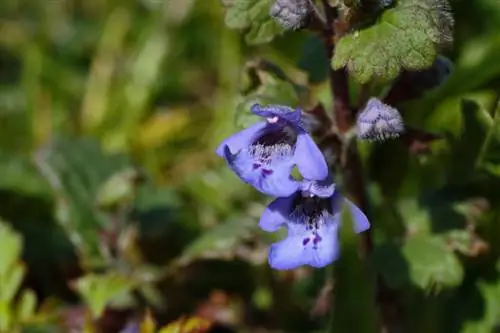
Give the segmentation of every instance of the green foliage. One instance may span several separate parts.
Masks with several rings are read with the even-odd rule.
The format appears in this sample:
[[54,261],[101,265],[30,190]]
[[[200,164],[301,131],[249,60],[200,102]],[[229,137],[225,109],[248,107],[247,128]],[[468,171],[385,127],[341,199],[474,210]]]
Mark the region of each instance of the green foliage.
[[78,279],[75,283],[75,289],[81,294],[89,308],[93,316],[96,318],[100,317],[108,304],[117,299],[118,297],[126,295],[134,286],[136,282],[131,279],[115,273],[108,273],[106,274],[89,274]]
[[256,103],[263,104],[275,104],[288,105],[293,108],[298,106],[300,97],[301,87],[296,84],[274,65],[269,63],[259,63],[255,64],[251,64],[245,73],[244,82],[247,81],[247,86],[244,93],[241,97],[236,109],[235,120],[238,127],[244,128],[254,123],[261,118],[251,113],[250,110],[251,106]]
[[371,27],[357,31],[343,37],[336,46],[336,51],[332,61],[333,68],[338,69],[345,66],[361,84],[374,80],[389,81],[395,79],[402,70],[420,70],[430,67],[436,58],[439,46],[449,43],[452,38],[453,17],[447,11],[447,0],[402,0],[397,2],[395,7],[384,12],[378,22]]
[[463,278],[463,269],[460,263],[454,254],[447,246],[444,240],[438,237],[420,236],[415,236],[406,241],[402,251],[404,256],[409,264],[409,272],[412,283],[424,289],[451,287],[459,286]]
[[248,44],[260,44],[269,42],[276,36],[283,32],[283,28],[269,16],[269,11],[273,0],[221,0],[223,4],[227,9],[225,17],[225,24],[232,29],[244,29],[246,32],[245,39]]
[[[327,1],[340,7],[334,29],[347,33],[336,42],[333,60],[326,57],[322,1],[314,1],[321,16],[307,21],[303,30],[286,32],[269,15],[272,0],[226,0],[222,0],[28,1],[0,0],[0,124],[0,332],[113,332],[108,323],[119,323],[139,332],[175,332],[205,326],[215,318],[240,331],[272,330],[296,332],[372,332],[384,318],[388,331],[485,333],[499,330],[500,244],[500,94],[500,4],[494,0],[458,1],[431,0],[400,0],[380,12],[363,11],[366,2]],[[414,100],[397,104],[407,126],[443,135],[429,144],[404,138],[381,144],[359,142],[351,148],[361,151],[362,179],[370,210],[372,254],[363,255],[368,235],[355,236],[347,215],[341,230],[341,255],[333,265],[322,271],[305,268],[287,272],[271,271],[265,261],[269,245],[284,235],[259,232],[257,222],[266,203],[261,195],[239,180],[213,152],[222,138],[258,120],[250,111],[252,103],[283,104],[311,111],[320,128],[315,135],[332,164],[336,178],[357,170],[337,168],[335,130],[330,68],[347,68],[352,111],[367,97],[390,90],[400,72],[428,68],[441,51],[454,62],[454,71],[444,84]],[[189,312],[209,319],[181,317]],[[424,144],[428,154],[413,154]],[[142,321],[134,315],[150,309]],[[452,12],[457,24],[452,34]],[[333,293],[328,290],[333,276]]]
[[[89,138],[84,138],[73,140],[57,140],[51,145],[37,152],[36,161],[38,167],[53,189],[56,200],[56,214],[58,221],[68,234],[70,239],[80,252],[83,260],[90,264],[99,264],[102,259],[100,247],[100,240],[94,235],[110,227],[109,219],[97,206],[107,203],[103,201],[103,195],[109,196],[109,193],[103,193],[107,188],[101,189],[101,184],[108,180],[116,172],[120,172],[127,167],[127,161],[124,156],[112,155],[104,155],[97,142]],[[123,191],[114,185],[114,191]],[[85,161],[92,161],[92,165],[87,165]]]
[[[23,243],[22,237],[11,229],[5,222],[0,220],[0,332],[9,332],[18,331],[20,325],[25,324],[34,317],[37,303],[37,298],[33,291],[28,289],[20,290],[21,284],[26,272],[26,267],[20,260]],[[21,290],[20,296],[15,300],[15,296]]]

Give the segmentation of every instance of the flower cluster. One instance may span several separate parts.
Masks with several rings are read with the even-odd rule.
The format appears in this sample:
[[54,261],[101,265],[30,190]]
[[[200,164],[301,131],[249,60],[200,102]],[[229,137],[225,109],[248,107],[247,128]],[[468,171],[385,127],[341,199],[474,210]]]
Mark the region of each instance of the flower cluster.
[[[298,109],[294,110],[288,107],[275,105],[265,106],[257,104],[251,108],[251,112],[266,119],[224,140],[217,149],[217,154],[225,159],[230,168],[244,181],[263,193],[277,198],[264,210],[258,226],[265,231],[274,232],[284,226],[288,232],[287,238],[272,245],[269,252],[268,260],[271,267],[282,270],[295,268],[302,265],[307,265],[320,268],[329,264],[337,258],[339,251],[338,233],[341,217],[341,211],[344,203],[350,208],[356,232],[363,232],[370,227],[369,221],[363,212],[351,202],[339,194],[329,176],[327,163],[322,153],[306,130],[302,121],[302,111]],[[303,178],[299,180],[290,175],[295,165]]]

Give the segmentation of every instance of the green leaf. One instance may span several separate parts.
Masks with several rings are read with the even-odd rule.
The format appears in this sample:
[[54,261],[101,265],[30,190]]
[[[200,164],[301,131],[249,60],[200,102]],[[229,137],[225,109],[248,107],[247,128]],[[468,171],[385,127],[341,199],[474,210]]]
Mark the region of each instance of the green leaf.
[[491,125],[484,141],[476,163],[477,167],[484,170],[497,177],[500,178],[500,156],[498,153],[500,150],[500,105],[497,105],[494,116],[492,125]]
[[16,312],[17,320],[21,322],[25,322],[32,318],[35,314],[37,302],[37,296],[32,290],[28,289],[23,291],[21,295],[17,304],[17,310]]
[[134,197],[135,183],[134,181],[137,175],[137,171],[132,168],[127,168],[122,171],[115,173],[98,189],[96,201],[100,208],[110,208],[117,205],[130,203]]
[[453,22],[452,16],[447,12],[447,0],[400,0],[395,7],[384,12],[376,24],[368,28],[360,30],[345,36],[337,43],[335,54],[332,60],[332,67],[337,70],[345,66],[361,84],[377,79],[381,81],[389,81],[396,78],[402,69],[409,70],[420,70],[431,67],[437,55],[437,48],[441,45],[446,44],[450,41]]
[[391,242],[387,242],[375,247],[372,260],[375,268],[382,276],[389,287],[396,289],[405,286],[409,283],[409,266],[401,251],[401,247],[396,244]]
[[11,302],[19,289],[23,280],[26,270],[25,266],[21,263],[18,263],[11,267],[9,271],[1,276],[2,279],[0,287],[0,301],[7,303]]
[[438,289],[458,286],[462,281],[464,273],[461,265],[454,253],[448,248],[446,242],[441,237],[418,235],[408,239],[404,245],[402,251],[409,264],[409,270],[411,281],[417,286],[423,289],[428,290],[435,288]]
[[20,235],[13,231],[5,222],[0,219],[0,277],[3,277],[10,272],[10,271],[18,261],[20,257],[23,245],[23,241]]
[[491,281],[479,281],[477,286],[482,298],[481,307],[484,308],[482,317],[469,320],[464,323],[460,332],[465,333],[497,332],[494,329],[498,327],[500,311],[500,280]]
[[50,195],[50,189],[44,181],[43,177],[40,176],[36,168],[28,156],[6,153],[0,150],[0,173],[2,176],[0,179],[0,188],[12,190],[20,193],[34,195]]
[[227,8],[225,19],[225,23],[229,28],[234,29],[245,30],[246,34],[245,39],[248,44],[261,44],[269,42],[276,36],[283,33],[284,29],[275,21],[270,17],[269,12],[271,6],[273,2],[272,0],[236,0],[232,1],[222,1]]
[[80,278],[75,282],[75,287],[78,292],[83,298],[89,307],[94,318],[100,317],[108,304],[128,293],[135,285],[135,281],[116,273],[96,274],[91,273]]
[[255,220],[247,218],[249,219],[238,219],[227,222],[214,227],[203,234],[197,239],[192,242],[184,251],[178,263],[185,264],[197,259],[204,258],[230,258],[234,257],[236,251],[243,240],[249,238],[252,234],[252,230],[256,229]]
[[257,121],[262,120],[262,118],[250,112],[251,106],[256,103],[267,105],[268,104],[275,104],[284,105],[292,107],[297,107],[299,103],[298,87],[290,80],[282,75],[276,70],[257,68],[252,68],[253,72],[248,75],[256,75],[259,81],[258,86],[254,88],[251,92],[242,97],[236,109],[235,120],[237,126],[243,128],[247,127]]
[[109,225],[108,217],[99,210],[95,201],[98,192],[103,183],[118,171],[123,170],[128,166],[128,160],[120,155],[105,155],[97,142],[89,138],[71,139],[61,138],[54,141],[52,145],[37,152],[35,160],[40,171],[52,188],[56,202],[56,213],[58,221],[87,263],[94,264],[99,263],[101,259],[98,234]]
[[[339,232],[341,245],[341,252],[342,254],[336,262],[334,268],[334,275],[335,287],[332,307],[333,311],[332,316],[332,324],[330,332],[377,332],[377,310],[374,302],[375,296],[375,276],[372,270],[360,259],[358,250],[363,238],[358,235],[354,232],[354,226],[352,217],[350,213],[345,213],[350,210],[343,209],[342,224]],[[353,321],[352,316],[355,312],[357,320]]]
[[[492,134],[490,143],[495,143],[493,121],[487,111],[482,108],[475,102],[468,100],[462,100],[461,107],[462,124],[460,136],[452,145],[452,157],[450,163],[450,178],[458,182],[468,181],[471,177],[476,176],[475,169],[478,164],[486,163],[478,160],[484,160],[487,153],[488,147],[481,148],[486,142],[490,132]],[[494,158],[497,156],[493,154]]]

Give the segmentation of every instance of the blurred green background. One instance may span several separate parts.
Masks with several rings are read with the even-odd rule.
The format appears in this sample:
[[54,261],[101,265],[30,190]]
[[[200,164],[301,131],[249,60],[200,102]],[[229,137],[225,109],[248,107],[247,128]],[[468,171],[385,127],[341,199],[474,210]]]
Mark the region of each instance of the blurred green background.
[[[331,270],[300,269],[287,272],[272,271],[267,264],[267,246],[280,235],[264,234],[257,229],[258,218],[268,200],[240,181],[213,152],[219,142],[245,124],[248,103],[255,100],[313,107],[317,101],[332,106],[326,79],[328,66],[320,41],[309,32],[290,32],[264,45],[246,45],[243,34],[224,26],[224,9],[218,0],[4,0],[0,1],[0,267],[0,332],[133,332],[142,310],[149,309],[161,326],[187,315],[197,315],[215,323],[212,332],[327,332]],[[410,125],[443,134],[445,138],[432,144],[430,155],[413,156],[400,141],[377,144],[360,143],[372,206],[369,214],[374,226],[375,252],[369,263],[390,285],[397,307],[388,317],[396,332],[449,332],[486,333],[500,330],[500,92],[500,2],[496,0],[451,1],[456,23],[454,48],[445,53],[455,64],[455,70],[445,85],[399,107]],[[354,275],[336,294],[336,308],[355,309],[358,301],[372,296],[355,291],[364,278]],[[360,263],[347,255],[337,266],[346,271]],[[282,69],[286,77],[262,64],[263,58]],[[346,311],[353,322],[364,314]],[[347,325],[334,332],[358,332]],[[256,72],[260,82],[252,82]]]

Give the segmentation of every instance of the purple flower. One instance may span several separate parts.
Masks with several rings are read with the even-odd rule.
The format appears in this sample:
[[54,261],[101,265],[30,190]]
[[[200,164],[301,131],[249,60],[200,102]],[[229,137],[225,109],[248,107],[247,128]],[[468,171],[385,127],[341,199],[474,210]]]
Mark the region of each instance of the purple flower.
[[359,233],[369,229],[370,224],[366,216],[358,207],[335,191],[335,187],[332,183],[324,185],[314,181],[302,181],[300,189],[289,197],[276,199],[266,209],[260,219],[259,226],[264,230],[270,232],[276,231],[283,226],[287,226],[288,234],[284,240],[271,245],[268,260],[271,267],[280,270],[293,269],[303,265],[307,265],[318,268],[326,266],[336,260],[339,254],[338,232],[341,221],[341,213],[342,203],[345,202],[349,208],[353,218],[355,232]]
[[371,97],[365,107],[358,116],[357,123],[357,134],[360,139],[369,140],[377,140],[382,141],[391,138],[398,137],[404,130],[404,125],[403,120],[397,109],[383,103],[379,99]]
[[252,107],[251,111],[258,116],[265,117],[266,121],[260,122],[228,138],[221,143],[216,151],[219,156],[224,157],[231,168],[243,181],[250,184],[263,193],[269,195],[279,197],[289,196],[298,189],[299,184],[290,174],[295,164],[303,177],[308,179],[323,180],[328,176],[328,168],[323,155],[301,123],[301,109],[294,110],[288,107],[275,105],[267,106],[257,104]]

